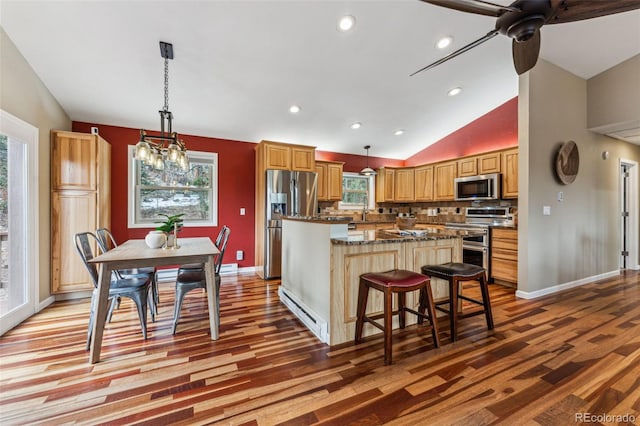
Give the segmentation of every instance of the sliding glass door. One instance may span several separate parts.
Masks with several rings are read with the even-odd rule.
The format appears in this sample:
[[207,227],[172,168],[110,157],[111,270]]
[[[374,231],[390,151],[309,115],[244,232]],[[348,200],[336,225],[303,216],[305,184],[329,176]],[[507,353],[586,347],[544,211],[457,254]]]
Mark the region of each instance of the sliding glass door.
[[0,110],[0,207],[0,334],[17,325],[36,311],[38,258],[37,253],[37,174],[36,161],[37,129]]

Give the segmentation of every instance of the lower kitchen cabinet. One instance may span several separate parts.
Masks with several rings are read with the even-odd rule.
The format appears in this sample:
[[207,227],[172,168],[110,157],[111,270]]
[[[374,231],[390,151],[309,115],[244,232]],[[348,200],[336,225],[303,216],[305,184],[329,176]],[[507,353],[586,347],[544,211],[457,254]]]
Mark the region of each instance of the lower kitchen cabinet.
[[491,278],[498,283],[517,284],[518,256],[518,240],[517,229],[510,229],[492,228],[491,233]]

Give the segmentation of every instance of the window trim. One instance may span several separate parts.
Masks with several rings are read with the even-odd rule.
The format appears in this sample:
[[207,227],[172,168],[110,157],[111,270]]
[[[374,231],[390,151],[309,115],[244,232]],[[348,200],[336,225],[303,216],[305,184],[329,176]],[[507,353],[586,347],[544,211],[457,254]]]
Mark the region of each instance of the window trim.
[[[352,172],[343,172],[343,177],[353,177],[366,178],[368,181],[368,204],[367,209],[375,209],[375,175],[365,176],[358,173]],[[347,210],[362,209],[363,205],[359,204],[345,203],[339,200],[338,205],[338,209],[343,210]],[[344,186],[343,188],[343,194],[344,192]]]
[[[210,221],[201,221],[195,222],[187,220],[183,222],[183,227],[213,227],[218,226],[218,154],[213,152],[206,152],[189,150],[188,152],[190,157],[195,159],[200,158],[206,158],[212,161],[211,201],[210,205],[212,216]],[[137,194],[135,190],[136,185],[135,166],[135,145],[128,145],[128,156],[127,169],[128,175],[127,204],[128,228],[155,228],[156,225],[152,223],[136,223],[136,206],[138,205]]]

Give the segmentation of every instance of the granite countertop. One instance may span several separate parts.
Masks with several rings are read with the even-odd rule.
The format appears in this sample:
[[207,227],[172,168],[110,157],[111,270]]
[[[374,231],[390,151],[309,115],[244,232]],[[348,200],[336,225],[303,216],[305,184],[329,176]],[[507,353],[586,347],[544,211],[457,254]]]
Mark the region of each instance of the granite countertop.
[[307,222],[313,223],[330,224],[346,224],[350,223],[352,218],[344,216],[345,217],[333,216],[329,217],[315,216],[285,216],[282,220],[287,220]]
[[474,231],[448,229],[428,228],[420,228],[422,229],[402,230],[395,229],[379,230],[349,231],[349,235],[345,237],[331,239],[332,244],[347,245],[359,245],[406,242],[435,240],[456,238],[469,235],[473,235]]

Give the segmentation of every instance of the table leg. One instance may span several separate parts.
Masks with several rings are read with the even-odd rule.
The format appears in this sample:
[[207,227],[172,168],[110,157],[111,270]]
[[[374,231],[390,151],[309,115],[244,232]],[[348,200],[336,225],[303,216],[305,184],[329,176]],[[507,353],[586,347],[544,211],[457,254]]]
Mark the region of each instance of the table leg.
[[213,256],[209,256],[205,264],[205,275],[207,291],[208,307],[210,327],[211,337],[212,340],[218,340],[218,305],[216,302],[219,296],[217,292],[217,287],[215,283],[215,276],[213,270]]
[[110,281],[112,270],[110,267],[105,264],[100,264],[99,270],[97,298],[95,317],[93,325],[92,338],[90,349],[90,363],[93,364],[99,362],[104,328],[106,321],[109,295]]

